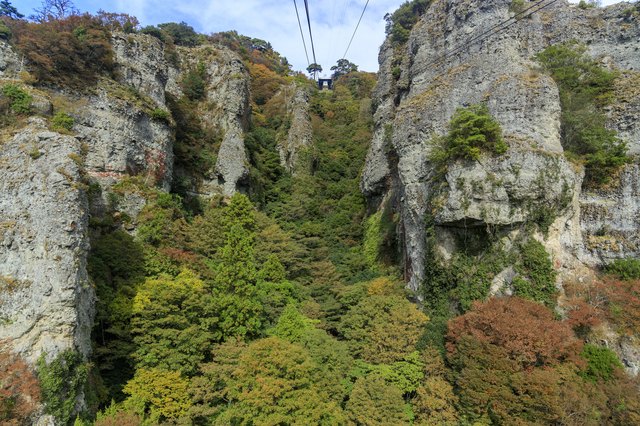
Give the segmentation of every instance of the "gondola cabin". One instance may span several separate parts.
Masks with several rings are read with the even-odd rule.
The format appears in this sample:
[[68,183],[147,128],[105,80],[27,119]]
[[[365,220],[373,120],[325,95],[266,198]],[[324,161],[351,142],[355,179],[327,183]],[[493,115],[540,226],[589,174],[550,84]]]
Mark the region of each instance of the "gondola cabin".
[[318,82],[318,89],[321,90],[332,90],[333,88],[333,83],[332,79],[319,79]]

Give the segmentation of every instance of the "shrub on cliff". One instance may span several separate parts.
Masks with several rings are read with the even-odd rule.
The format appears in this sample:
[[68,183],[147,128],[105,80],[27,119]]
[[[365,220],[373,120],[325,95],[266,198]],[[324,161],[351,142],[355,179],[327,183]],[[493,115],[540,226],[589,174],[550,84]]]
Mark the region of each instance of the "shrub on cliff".
[[418,22],[419,18],[428,10],[434,0],[413,0],[404,2],[393,14],[385,14],[386,25],[385,32],[391,39],[394,44],[403,44],[408,40],[409,34],[414,25]]
[[164,32],[160,29],[157,28],[152,25],[150,25],[143,28],[139,31],[141,33],[150,35],[157,38],[163,42],[166,42],[166,36]]
[[568,157],[578,158],[585,162],[586,180],[591,183],[600,184],[608,182],[615,171],[631,159],[626,154],[626,143],[619,140],[616,132],[606,128],[607,117],[600,109],[612,102],[613,96],[612,92],[614,83],[619,74],[601,68],[598,63],[585,55],[586,48],[573,42],[551,46],[534,56],[545,71],[549,72],[558,86],[562,110],[561,117],[561,141]]
[[181,46],[197,46],[200,42],[199,35],[195,32],[193,28],[184,21],[178,24],[173,22],[169,23],[159,24],[157,27],[173,38],[174,43]]
[[[105,27],[100,19],[89,14],[82,15],[72,15],[62,19],[46,21],[39,23],[28,23],[24,21],[7,21],[16,41],[16,47],[24,56],[31,66],[30,71],[32,77],[37,83],[48,84],[62,84],[70,86],[83,88],[96,82],[99,75],[114,70],[113,51],[110,43],[111,37],[109,29]],[[81,26],[85,30],[78,30]]]
[[2,87],[3,94],[11,99],[9,108],[16,113],[20,113],[29,114],[30,110],[29,104],[34,98],[24,90],[23,90],[17,85],[9,83]]
[[501,137],[502,131],[500,126],[490,115],[486,105],[473,105],[468,108],[457,108],[456,112],[448,126],[449,133],[440,137],[435,137],[432,143],[432,148],[429,158],[434,164],[437,175],[443,175],[450,161],[455,159],[462,158],[472,160],[478,160],[482,152],[487,152],[498,155],[505,154],[507,147]]
[[73,128],[74,123],[74,119],[68,115],[65,111],[59,111],[53,118],[51,121],[51,127],[54,131],[63,129],[69,131]]
[[190,69],[187,74],[183,77],[182,82],[182,87],[185,94],[190,100],[195,101],[199,100],[204,96],[205,92],[205,85],[204,81],[200,75],[196,72]]
[[23,424],[35,411],[38,407],[40,400],[40,392],[38,382],[34,374],[29,368],[27,364],[16,354],[11,352],[8,343],[4,340],[0,340],[0,424],[5,425],[14,425]]
[[36,364],[39,370],[38,374],[41,384],[42,397],[45,403],[45,413],[53,415],[61,425],[66,425],[70,423],[76,406],[78,396],[83,392],[87,378],[89,373],[87,365],[83,362],[82,357],[77,351],[68,348],[49,363],[46,362],[44,352]]

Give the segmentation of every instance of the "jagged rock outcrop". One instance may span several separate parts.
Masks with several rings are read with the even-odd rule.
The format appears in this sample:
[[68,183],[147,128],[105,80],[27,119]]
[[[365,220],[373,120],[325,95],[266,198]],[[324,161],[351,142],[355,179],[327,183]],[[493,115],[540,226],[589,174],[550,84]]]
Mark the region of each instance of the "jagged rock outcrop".
[[277,146],[278,152],[281,160],[281,164],[289,173],[295,173],[298,166],[302,167],[306,170],[310,170],[310,164],[299,165],[299,157],[302,151],[308,152],[311,157],[307,161],[312,161],[315,156],[309,112],[309,106],[310,94],[308,89],[303,87],[296,87],[294,82],[291,86],[281,89],[274,97],[283,96],[290,99],[286,102],[287,117],[292,121],[286,139],[280,140]]
[[4,42],[0,42],[0,77],[15,77],[20,70],[21,66],[21,62],[17,54],[13,51],[9,45]]
[[249,129],[251,116],[250,93],[250,78],[238,56],[227,48],[221,46],[214,51],[210,47],[178,48],[178,64],[170,64],[168,81],[166,91],[175,96],[182,96],[181,81],[184,73],[196,69],[200,60],[205,68],[205,102],[198,112],[203,125],[222,129],[224,136],[215,164],[209,172],[195,188],[197,193],[207,196],[218,193],[231,196],[238,190],[246,192],[249,186],[249,174],[248,159],[245,152],[243,134]]
[[81,142],[76,138],[49,131],[43,119],[31,118],[28,126],[13,136],[0,140],[0,338],[13,338],[13,348],[33,364],[43,352],[49,361],[65,349],[76,347],[87,360],[91,353],[90,334],[93,323],[95,294],[86,272],[86,259],[89,248],[88,231],[88,205],[84,185],[81,181],[80,168],[76,161]]
[[[503,230],[509,246],[510,231],[543,214],[553,219],[546,234],[535,235],[553,256],[558,274],[557,284],[592,273],[585,266],[601,266],[616,257],[639,257],[636,217],[640,200],[636,194],[637,166],[627,166],[610,188],[591,193],[582,189],[583,170],[565,160],[560,142],[560,104],[557,86],[551,78],[537,71],[533,56],[550,45],[568,42],[574,38],[588,47],[586,53],[606,66],[621,71],[616,88],[616,101],[609,109],[609,125],[628,145],[631,154],[640,152],[638,133],[638,84],[640,27],[637,20],[629,20],[621,13],[626,4],[583,10],[565,1],[558,2],[479,43],[468,42],[514,14],[509,12],[510,0],[437,0],[414,27],[406,44],[395,48],[389,40],[380,48],[378,84],[373,93],[374,131],[361,182],[362,192],[375,204],[392,198],[400,200],[401,220],[398,226],[402,240],[408,287],[416,292],[429,281],[423,274],[425,249],[425,217],[428,212],[433,218],[436,250],[446,259],[454,248],[456,230],[483,227]],[[443,134],[456,108],[485,103],[491,115],[501,126],[509,148],[506,154],[496,157],[485,155],[479,161],[459,160],[449,166],[444,185],[433,180],[434,170],[429,156],[433,136]],[[506,270],[495,277],[491,293],[509,292],[509,282],[515,274]],[[604,228],[608,234],[602,237],[592,237]],[[627,361],[628,365],[639,364],[636,358]],[[460,46],[464,46],[454,54],[444,55]]]
[[[574,38],[588,46],[587,53],[614,67],[633,74],[638,68],[638,55],[630,54],[638,48],[637,37],[640,33],[637,22],[626,25],[621,6],[584,11],[566,2],[559,2],[480,43],[469,45],[454,55],[440,58],[453,47],[466,44],[469,40],[510,17],[509,6],[511,2],[506,0],[485,1],[436,1],[414,28],[405,47],[393,47],[388,41],[381,47],[379,80],[373,96],[375,109],[373,139],[360,186],[367,197],[382,197],[391,184],[392,154],[397,155],[398,177],[402,183],[404,244],[409,273],[409,286],[415,291],[423,280],[421,270],[424,239],[424,213],[431,189],[429,180],[433,173],[428,158],[431,136],[444,134],[448,123],[456,108],[485,103],[491,114],[501,125],[510,148],[508,153],[499,159],[484,159],[474,164],[461,162],[450,169],[447,179],[450,189],[436,217],[436,226],[459,226],[464,223],[484,224],[494,222],[504,225],[522,222],[527,214],[514,205],[507,192],[517,187],[523,197],[552,206],[558,199],[562,183],[569,189],[563,197],[571,199],[582,178],[563,158],[560,140],[560,106],[557,88],[552,79],[536,71],[532,56],[551,44],[566,42]],[[560,180],[546,176],[543,190],[532,188],[545,196],[525,193],[550,157],[562,171]],[[640,141],[633,137],[635,130],[622,131],[622,127],[633,128],[633,111],[620,119],[613,117],[609,126],[617,130],[634,152]],[[497,192],[491,183],[482,190],[457,190],[455,181],[468,175],[467,181],[497,178],[502,184]],[[565,249],[580,256],[583,242],[564,238]],[[627,97],[611,109],[617,111],[622,103],[628,109],[635,110],[635,101]],[[559,211],[566,222],[577,213]]]

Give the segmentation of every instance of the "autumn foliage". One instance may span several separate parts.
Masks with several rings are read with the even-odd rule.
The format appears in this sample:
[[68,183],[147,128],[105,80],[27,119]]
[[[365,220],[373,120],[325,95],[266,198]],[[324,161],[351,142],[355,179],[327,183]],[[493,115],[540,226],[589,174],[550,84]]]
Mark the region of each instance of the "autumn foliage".
[[614,325],[621,334],[640,335],[640,280],[635,279],[627,280],[622,280],[615,276],[604,276],[600,279],[582,282],[574,282],[566,285],[567,322],[572,325],[579,335],[585,335],[593,328],[605,320]]
[[553,312],[543,306],[519,297],[505,299],[493,298],[485,302],[476,301],[473,305],[472,311],[453,320],[449,325],[447,348],[450,356],[456,356],[458,343],[463,336],[471,337],[481,343],[502,348],[509,359],[517,362],[521,369],[529,371],[533,368],[551,366],[567,360],[577,360],[576,356],[580,351],[582,344],[574,338],[571,328],[565,324],[554,320]]
[[100,75],[114,70],[113,51],[110,42],[111,35],[109,29],[102,20],[87,13],[82,15],[72,15],[63,19],[46,21],[41,23],[30,23],[20,20],[7,20],[15,39],[17,49],[24,54],[30,65],[30,72],[36,83],[45,84],[62,84],[74,87],[82,87],[95,84]]
[[0,425],[5,426],[21,425],[38,407],[40,400],[40,388],[39,383],[33,372],[24,361],[16,354],[12,352],[8,341],[4,340],[0,340]]

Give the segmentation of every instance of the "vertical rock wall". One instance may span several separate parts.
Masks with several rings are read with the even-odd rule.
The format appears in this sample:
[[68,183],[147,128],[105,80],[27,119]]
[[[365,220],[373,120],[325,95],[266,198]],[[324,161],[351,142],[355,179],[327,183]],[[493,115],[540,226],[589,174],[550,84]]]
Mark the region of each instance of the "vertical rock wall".
[[[444,242],[447,229],[484,226],[510,227],[530,219],[530,211],[520,209],[522,200],[556,210],[557,218],[545,243],[547,249],[562,257],[568,273],[585,262],[594,264],[581,239],[591,231],[581,224],[580,206],[587,198],[580,196],[582,171],[566,162],[560,142],[560,105],[557,87],[551,78],[537,71],[532,56],[552,44],[565,43],[574,38],[587,46],[587,53],[604,64],[622,71],[615,104],[610,108],[610,124],[628,144],[632,153],[637,152],[640,142],[637,138],[637,89],[628,90],[639,68],[638,41],[640,33],[637,20],[628,23],[621,12],[625,5],[584,11],[562,0],[479,43],[468,42],[513,16],[509,0],[463,1],[436,1],[414,28],[405,46],[394,46],[388,41],[381,47],[379,80],[373,94],[374,132],[360,187],[370,200],[380,200],[387,197],[392,186],[393,170],[396,166],[403,209],[402,228],[409,288],[416,290],[424,283],[423,264],[425,236],[424,219],[429,198],[433,195],[433,170],[428,156],[433,135],[443,135],[456,108],[485,103],[491,114],[501,125],[510,151],[497,159],[487,157],[475,162],[458,162],[451,166],[446,177],[447,189],[435,212],[435,223]],[[627,250],[626,255],[640,256],[640,252]],[[454,54],[444,55],[460,46],[464,46]],[[613,202],[614,194],[603,202]]]
[[91,353],[90,334],[93,323],[95,294],[86,272],[86,259],[89,248],[88,232],[88,206],[79,166],[72,157],[81,151],[80,143],[76,138],[47,131],[44,120],[32,118],[29,125],[14,136],[0,141],[0,338],[12,338],[14,349],[33,363],[45,352],[49,361],[67,348],[77,348],[87,361]]

